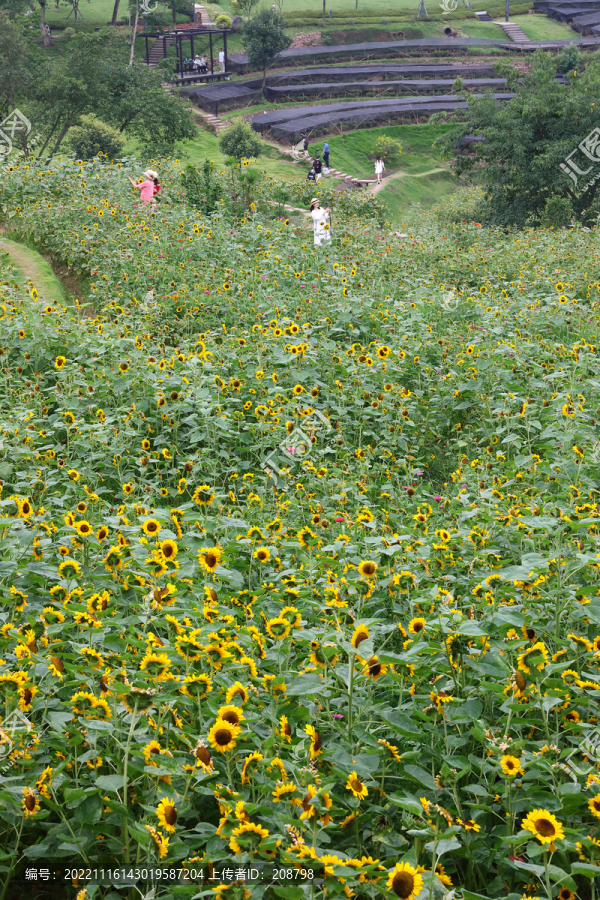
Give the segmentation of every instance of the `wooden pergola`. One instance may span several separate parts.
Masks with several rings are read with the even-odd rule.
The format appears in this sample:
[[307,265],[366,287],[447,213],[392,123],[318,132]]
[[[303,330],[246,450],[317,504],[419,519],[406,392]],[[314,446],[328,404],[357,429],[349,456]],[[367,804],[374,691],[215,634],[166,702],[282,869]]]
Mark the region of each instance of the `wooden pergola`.
[[[195,57],[194,44],[194,37],[209,37],[209,51],[210,73],[210,77],[226,77],[228,74],[227,29],[209,29],[201,27],[192,29],[178,30],[161,33],[144,33],[140,36],[145,37],[146,47],[146,63],[149,64],[149,38],[162,39],[163,47],[163,58],[167,57],[168,46],[173,42],[167,43],[168,38],[175,38],[177,58],[177,66],[176,71],[178,75],[182,76],[186,74],[182,44],[184,40],[189,40],[191,44],[191,60]],[[224,58],[224,71],[215,75],[213,59],[213,35],[222,35]]]

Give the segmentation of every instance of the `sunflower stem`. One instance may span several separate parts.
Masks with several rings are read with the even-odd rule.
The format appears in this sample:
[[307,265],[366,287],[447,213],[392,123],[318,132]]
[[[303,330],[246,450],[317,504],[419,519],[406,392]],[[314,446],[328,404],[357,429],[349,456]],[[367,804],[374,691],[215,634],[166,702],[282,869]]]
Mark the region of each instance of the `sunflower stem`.
[[[128,766],[128,760],[132,737],[136,722],[137,706],[137,700],[134,705],[131,723],[126,744],[123,769],[123,806],[127,811],[127,802],[128,784],[127,780]],[[125,843],[124,850],[124,860],[126,864],[130,864],[129,839],[129,832],[126,812],[125,814],[123,827],[124,831],[124,839]]]
[[351,743],[352,741],[353,725],[353,703],[354,681],[354,666],[355,654],[351,654],[349,658],[348,694],[348,738]]
[[18,851],[25,818],[24,814],[21,820],[16,841],[14,855],[11,861],[10,865],[2,891],[0,895],[0,900],[4,900],[11,878],[14,868],[18,858]]
[[548,900],[552,900],[552,892],[549,875],[548,866],[548,852],[545,852],[544,855],[545,879],[546,884],[546,888]]

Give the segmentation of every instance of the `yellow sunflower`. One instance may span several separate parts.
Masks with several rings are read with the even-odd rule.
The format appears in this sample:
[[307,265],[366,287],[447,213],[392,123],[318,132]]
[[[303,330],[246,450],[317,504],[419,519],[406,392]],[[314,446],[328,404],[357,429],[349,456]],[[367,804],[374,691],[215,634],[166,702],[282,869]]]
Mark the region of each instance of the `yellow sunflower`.
[[236,854],[253,851],[257,848],[264,838],[269,837],[269,830],[253,822],[244,822],[233,830],[229,844],[230,849]]
[[355,630],[352,636],[351,640],[351,644],[356,648],[358,648],[359,644],[363,641],[369,638],[370,634],[367,626],[363,625],[359,625]]
[[420,894],[423,884],[423,878],[414,867],[407,863],[402,862],[397,864],[389,874],[387,885],[387,889],[403,900],[414,900]]
[[198,487],[194,492],[192,498],[199,506],[208,506],[215,500],[215,491],[209,485],[203,484]]
[[234,749],[236,745],[235,741],[241,732],[240,728],[218,718],[208,733],[208,740],[211,746],[216,750],[220,752],[225,752]]
[[147,536],[151,537],[155,537],[159,532],[161,528],[161,524],[158,520],[154,518],[150,518],[143,522],[141,527],[143,531]]
[[426,624],[426,620],[421,617],[417,617],[412,619],[409,623],[408,629],[409,633],[417,634],[425,630]]
[[40,810],[40,804],[38,795],[32,790],[27,787],[23,789],[22,808],[23,814],[27,817],[35,816]]
[[160,552],[164,558],[168,561],[174,560],[177,555],[178,551],[178,547],[175,541],[169,539],[163,540],[160,544]]
[[377,569],[377,565],[374,561],[370,560],[364,560],[359,564],[358,569],[361,576],[368,578],[372,578],[375,576]]
[[542,844],[548,844],[552,843],[558,839],[564,839],[564,834],[563,827],[553,814],[546,810],[542,809],[531,811],[522,822],[522,828],[531,832],[535,835]]
[[253,558],[257,559],[261,563],[267,562],[270,558],[271,554],[268,548],[260,547],[255,550],[253,554]]
[[356,772],[352,772],[349,776],[348,781],[346,784],[346,788],[356,797],[360,799],[366,798],[368,795],[368,791],[366,786],[358,777]]
[[589,809],[593,816],[600,818],[600,794],[597,794],[588,801],[588,805]]
[[501,758],[500,762],[504,776],[513,777],[519,774],[523,774],[523,770],[519,759],[509,754]]
[[223,553],[222,547],[219,545],[212,547],[203,547],[198,552],[198,559],[203,569],[210,573],[214,572],[222,559]]
[[322,741],[320,733],[311,725],[307,725],[305,728],[305,733],[310,736],[311,740],[310,751],[311,760],[316,758],[322,753]]
[[228,704],[219,708],[217,715],[217,719],[223,720],[233,726],[238,727],[245,718],[241,710],[237,706]]
[[159,804],[155,811],[161,825],[167,832],[174,833],[178,815],[175,805],[175,801],[165,797]]

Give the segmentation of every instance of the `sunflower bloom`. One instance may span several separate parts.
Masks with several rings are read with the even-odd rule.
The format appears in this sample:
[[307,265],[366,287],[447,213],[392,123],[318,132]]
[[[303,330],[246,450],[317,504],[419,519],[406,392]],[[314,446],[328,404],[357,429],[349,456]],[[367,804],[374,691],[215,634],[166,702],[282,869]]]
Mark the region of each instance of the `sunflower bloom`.
[[346,788],[356,797],[360,799],[365,799],[368,795],[368,791],[366,786],[358,777],[356,772],[352,772],[350,775],[346,784]]
[[169,833],[174,833],[178,815],[175,805],[175,801],[165,797],[159,804],[155,812],[162,827]]
[[397,896],[401,900],[414,900],[420,894],[423,885],[423,881],[422,877],[414,867],[407,863],[402,862],[397,864],[389,874],[387,885],[388,890]]
[[564,839],[564,833],[562,825],[553,814],[546,810],[542,809],[531,811],[522,822],[522,828],[533,833],[543,845],[552,843],[558,839]]
[[236,745],[236,739],[241,732],[241,728],[220,719],[217,720],[208,733],[208,740],[211,746],[216,750],[220,752],[225,752],[234,749]]
[[519,774],[523,774],[523,770],[519,759],[511,755],[506,755],[501,758],[500,763],[504,776],[513,777]]

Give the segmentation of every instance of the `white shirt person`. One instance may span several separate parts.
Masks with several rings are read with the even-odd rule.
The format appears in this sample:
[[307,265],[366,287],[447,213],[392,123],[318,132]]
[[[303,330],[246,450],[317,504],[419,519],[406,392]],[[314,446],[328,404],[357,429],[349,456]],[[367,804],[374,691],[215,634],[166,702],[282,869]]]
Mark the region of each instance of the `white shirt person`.
[[314,198],[311,202],[311,211],[310,215],[313,220],[314,238],[314,245],[319,246],[323,243],[329,243],[331,240],[331,234],[329,226],[327,223],[330,217],[331,212],[330,208],[324,209],[320,207],[318,199]]
[[376,159],[374,164],[375,168],[375,173],[377,176],[377,183],[380,184],[382,180],[382,176],[385,169],[385,164],[379,155]]

